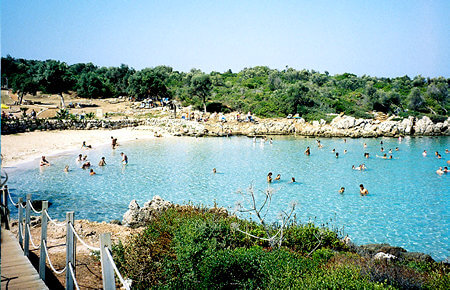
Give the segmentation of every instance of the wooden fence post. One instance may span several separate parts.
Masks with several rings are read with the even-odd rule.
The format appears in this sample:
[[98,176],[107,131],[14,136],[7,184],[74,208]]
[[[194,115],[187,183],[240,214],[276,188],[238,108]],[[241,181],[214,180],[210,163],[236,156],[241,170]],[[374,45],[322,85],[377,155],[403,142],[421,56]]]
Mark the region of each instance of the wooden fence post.
[[23,211],[22,206],[23,198],[20,197],[18,200],[18,227],[19,233],[18,235],[19,239],[19,243],[22,249],[23,249],[23,238],[22,234],[23,222]]
[[48,209],[48,201],[42,201],[41,223],[41,241],[40,246],[39,267],[39,275],[41,279],[45,282],[46,264],[46,253],[44,248],[47,243],[47,231],[48,219],[45,211]]
[[74,290],[74,278],[71,274],[69,268],[70,263],[73,267],[74,276],[76,272],[75,262],[76,256],[76,248],[75,237],[70,224],[74,227],[74,212],[66,212],[66,223],[67,221],[66,230],[66,274],[65,278],[66,284],[66,289],[70,290]]
[[104,233],[100,235],[100,247],[101,265],[102,271],[103,289],[115,289],[115,283],[114,270],[111,263],[106,254],[106,250],[107,251],[112,248],[111,247],[111,234],[109,233]]
[[4,185],[2,192],[3,199],[3,203],[5,207],[4,210],[4,218],[5,228],[6,230],[10,230],[9,221],[9,215],[8,198],[8,186],[6,185]]
[[24,255],[28,257],[29,255],[29,242],[30,238],[29,233],[30,232],[28,229],[30,225],[31,204],[31,194],[27,194],[26,197],[26,205],[25,212],[26,210],[25,221],[25,225],[24,227],[25,231],[24,248]]

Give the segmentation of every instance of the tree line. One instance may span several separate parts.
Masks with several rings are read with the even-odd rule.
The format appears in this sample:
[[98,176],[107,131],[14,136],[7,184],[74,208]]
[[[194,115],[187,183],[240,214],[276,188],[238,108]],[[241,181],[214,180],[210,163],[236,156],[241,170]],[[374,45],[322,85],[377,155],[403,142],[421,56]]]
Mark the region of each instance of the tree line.
[[192,105],[196,108],[211,112],[248,111],[262,117],[281,117],[298,114],[308,120],[327,119],[327,114],[341,112],[352,116],[369,118],[368,111],[375,111],[396,114],[401,117],[427,115],[436,120],[445,120],[450,109],[449,94],[450,79],[442,77],[426,78],[420,75],[411,78],[406,76],[391,78],[363,76],[347,73],[332,76],[327,72],[322,73],[312,70],[298,70],[288,67],[282,70],[272,69],[265,66],[246,68],[236,73],[230,71],[205,73],[198,69],[192,69],[188,72],[177,71],[168,66],[159,66],[136,70],[124,64],[118,67],[100,67],[90,63],[79,63],[71,65],[55,60],[29,60],[2,56],[1,64],[2,86],[6,85],[19,95],[20,100],[26,94],[44,93],[60,95],[63,102],[63,93],[75,92],[77,96],[85,98],[106,98],[124,96],[134,97],[138,100],[149,98],[157,99],[166,98],[178,100],[183,105]]

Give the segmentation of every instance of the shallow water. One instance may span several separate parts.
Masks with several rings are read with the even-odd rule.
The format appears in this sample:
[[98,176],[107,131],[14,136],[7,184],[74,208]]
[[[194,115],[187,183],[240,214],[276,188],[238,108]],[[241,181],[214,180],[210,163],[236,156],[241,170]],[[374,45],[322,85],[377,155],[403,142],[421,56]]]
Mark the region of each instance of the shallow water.
[[[270,185],[275,191],[268,220],[275,221],[280,211],[286,209],[291,202],[297,202],[296,217],[302,221],[312,219],[319,223],[328,223],[343,230],[358,244],[384,242],[403,247],[410,251],[419,251],[431,254],[435,259],[442,260],[450,256],[449,235],[450,216],[449,212],[450,188],[450,174],[439,176],[435,172],[439,166],[445,166],[450,154],[443,153],[448,145],[449,137],[429,138],[406,138],[401,142],[394,138],[356,139],[322,138],[323,149],[318,149],[314,138],[274,137],[274,144],[256,142],[246,137],[226,138],[166,138],[129,142],[114,150],[108,146],[51,158],[52,166],[44,169],[37,168],[38,161],[15,168],[8,168],[10,192],[15,200],[29,193],[33,193],[33,199],[46,199],[54,203],[50,208],[50,215],[59,219],[64,219],[66,211],[75,211],[75,217],[99,221],[121,219],[131,200],[136,199],[141,206],[155,195],[175,203],[191,202],[211,206],[215,203],[233,210],[237,202],[248,204],[239,190],[244,191],[252,184],[259,198],[268,186],[266,180],[267,172],[281,173],[281,180]],[[91,176],[74,161],[78,153],[87,154],[97,175]],[[393,161],[374,157],[380,154],[380,140],[386,150],[393,149]],[[120,164],[122,150],[128,155],[130,162],[125,168]],[[359,186],[361,182],[369,191],[369,195],[364,197],[359,196]],[[368,169],[362,172],[351,169],[352,165],[358,165],[364,162]],[[106,157],[107,165],[103,168],[96,166],[102,155]],[[303,152],[307,146],[311,146],[312,156],[305,156]],[[69,164],[71,171],[67,173],[62,172],[65,164]],[[344,195],[337,193],[341,185],[346,188]],[[434,151],[439,151],[443,158],[438,160],[434,155]],[[372,157],[366,160],[363,156],[363,152],[369,152]],[[337,159],[331,151],[334,148],[341,155]],[[423,157],[421,153],[426,148],[429,157]],[[288,183],[293,175],[298,183]],[[211,173],[214,166],[218,173]],[[368,147],[363,149],[363,143],[367,143]]]

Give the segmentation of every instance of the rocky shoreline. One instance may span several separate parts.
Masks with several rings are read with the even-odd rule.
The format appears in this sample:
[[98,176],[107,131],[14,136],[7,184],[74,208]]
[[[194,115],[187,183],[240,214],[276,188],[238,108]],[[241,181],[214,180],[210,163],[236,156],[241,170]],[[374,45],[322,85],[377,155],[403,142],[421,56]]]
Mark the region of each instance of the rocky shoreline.
[[370,137],[425,136],[450,136],[450,116],[443,122],[433,123],[431,119],[425,116],[420,119],[413,117],[400,120],[391,117],[384,121],[369,119],[356,118],[349,116],[339,115],[329,123],[322,119],[318,121],[306,122],[303,118],[291,119],[284,118],[274,119],[260,119],[256,122],[240,122],[232,120],[226,122],[214,121],[200,122],[181,119],[172,119],[167,117],[144,119],[100,120],[67,120],[45,119],[16,119],[2,122],[2,135],[21,133],[39,130],[43,131],[56,130],[76,130],[117,129],[131,127],[142,130],[147,130],[157,135],[192,136],[198,137],[207,136],[224,136],[237,135],[250,136],[273,135],[289,135],[323,137]]

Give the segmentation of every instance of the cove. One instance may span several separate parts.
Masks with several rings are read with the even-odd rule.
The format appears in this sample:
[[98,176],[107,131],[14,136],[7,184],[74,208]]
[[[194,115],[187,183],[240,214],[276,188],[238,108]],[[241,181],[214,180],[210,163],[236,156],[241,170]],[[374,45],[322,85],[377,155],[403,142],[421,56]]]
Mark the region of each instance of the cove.
[[[450,137],[405,138],[401,141],[395,138],[363,139],[319,138],[325,148],[319,149],[315,138],[274,137],[273,144],[245,137],[217,138],[205,138],[172,137],[124,143],[114,151],[108,146],[74,152],[49,158],[53,166],[38,169],[38,161],[31,164],[5,169],[9,175],[8,185],[14,201],[30,192],[34,199],[46,199],[53,203],[49,211],[52,217],[63,220],[67,211],[75,211],[75,218],[102,221],[121,219],[131,200],[136,199],[141,206],[155,195],[174,203],[182,204],[189,202],[211,206],[215,203],[232,211],[236,203],[245,203],[239,191],[245,191],[251,184],[259,197],[269,186],[274,192],[268,220],[276,222],[278,213],[288,207],[291,202],[297,202],[296,218],[304,223],[312,219],[317,224],[328,223],[343,230],[355,243],[386,243],[429,254],[437,260],[444,260],[450,255],[449,240],[449,226],[450,174],[440,176],[434,172],[440,166],[446,166],[450,155],[445,153]],[[97,175],[92,176],[75,161],[79,153],[87,155]],[[382,146],[386,152],[392,148],[393,160],[377,159]],[[281,180],[268,185],[266,178],[268,172],[281,175]],[[120,162],[120,152],[126,152],[130,163],[124,167]],[[363,184],[369,191],[369,196],[361,197],[359,193],[359,184]],[[364,162],[368,170],[362,171],[352,170],[352,165],[357,166]],[[102,156],[106,157],[107,166],[103,167],[96,166]],[[311,149],[311,156],[302,154],[308,145]],[[66,164],[70,166],[70,173],[64,173],[63,169]],[[442,154],[442,160],[435,157],[435,150]],[[337,192],[341,187],[345,187],[344,195]],[[428,157],[422,157],[423,149],[428,151]],[[365,151],[371,154],[369,159],[364,158]],[[297,183],[290,183],[291,177],[295,177]],[[338,159],[331,149],[339,153]],[[212,171],[213,167],[217,169],[216,175]],[[14,219],[17,211],[12,211]]]

